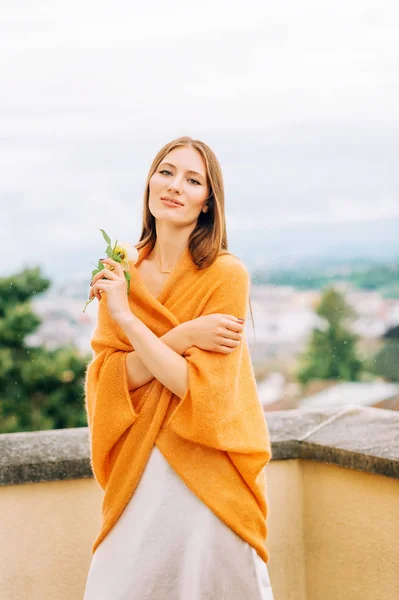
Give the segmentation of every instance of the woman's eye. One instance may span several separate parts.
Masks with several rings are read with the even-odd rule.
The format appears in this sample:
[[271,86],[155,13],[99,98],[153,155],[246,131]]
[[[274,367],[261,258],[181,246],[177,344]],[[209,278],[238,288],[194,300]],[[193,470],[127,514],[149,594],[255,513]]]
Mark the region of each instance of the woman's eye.
[[[163,169],[158,172],[161,174],[167,173],[166,174],[172,175],[172,174],[169,170]],[[200,182],[192,178],[190,178],[189,181],[193,181],[196,185],[200,185]]]

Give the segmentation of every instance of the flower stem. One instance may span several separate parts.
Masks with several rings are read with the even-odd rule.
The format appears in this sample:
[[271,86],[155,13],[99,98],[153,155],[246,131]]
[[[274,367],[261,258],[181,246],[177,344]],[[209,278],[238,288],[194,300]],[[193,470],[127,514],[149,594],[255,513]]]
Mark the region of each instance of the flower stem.
[[82,312],[85,312],[87,306],[93,299],[94,301],[94,296],[89,300],[87,301],[84,308]]

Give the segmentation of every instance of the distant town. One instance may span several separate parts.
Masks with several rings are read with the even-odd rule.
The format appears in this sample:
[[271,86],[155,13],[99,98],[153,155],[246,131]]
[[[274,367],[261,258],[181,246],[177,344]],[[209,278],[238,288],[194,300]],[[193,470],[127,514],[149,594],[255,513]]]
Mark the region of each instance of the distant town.
[[[379,265],[353,264],[333,264],[323,269],[313,268],[297,270],[277,269],[272,272],[251,271],[252,282],[250,295],[254,321],[254,329],[249,309],[246,320],[245,337],[250,351],[262,403],[267,411],[298,406],[298,398],[304,399],[293,376],[298,356],[304,349],[314,328],[323,328],[323,320],[315,313],[324,287],[332,284],[342,293],[347,303],[354,309],[356,316],[351,325],[351,331],[360,337],[360,349],[368,354],[379,345],[380,341],[389,330],[399,325],[399,262]],[[97,300],[93,301],[82,313],[89,289],[87,280],[78,279],[74,282],[51,287],[46,294],[31,299],[34,310],[42,318],[42,323],[35,333],[26,341],[31,345],[43,345],[50,349],[65,345],[76,346],[83,355],[91,356],[90,340],[97,322]],[[388,398],[399,396],[399,386],[387,389]],[[328,383],[310,392],[319,392],[332,386]],[[380,384],[378,397],[385,396]]]

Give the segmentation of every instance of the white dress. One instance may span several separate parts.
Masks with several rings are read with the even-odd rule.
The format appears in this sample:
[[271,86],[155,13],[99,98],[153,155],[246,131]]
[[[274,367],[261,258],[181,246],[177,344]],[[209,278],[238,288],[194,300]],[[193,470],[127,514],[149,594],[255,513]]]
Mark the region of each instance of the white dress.
[[251,546],[236,534],[207,507],[187,486],[174,471],[158,449],[154,446],[139,483],[121,516],[96,549],[89,568],[83,600],[274,600],[266,563],[262,560]]

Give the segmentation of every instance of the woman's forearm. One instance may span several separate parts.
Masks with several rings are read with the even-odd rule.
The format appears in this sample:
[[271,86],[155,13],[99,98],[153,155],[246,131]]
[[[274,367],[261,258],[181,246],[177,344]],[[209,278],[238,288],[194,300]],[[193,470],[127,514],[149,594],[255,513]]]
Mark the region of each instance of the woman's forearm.
[[[136,350],[127,354],[126,361],[126,367],[129,390],[135,389],[152,380],[155,376],[144,363]],[[190,321],[178,325],[159,338],[165,344],[175,352],[181,356],[185,351],[193,345],[192,341]]]

